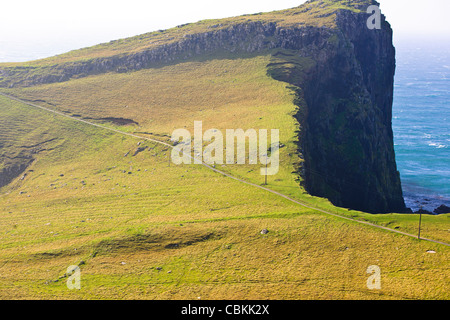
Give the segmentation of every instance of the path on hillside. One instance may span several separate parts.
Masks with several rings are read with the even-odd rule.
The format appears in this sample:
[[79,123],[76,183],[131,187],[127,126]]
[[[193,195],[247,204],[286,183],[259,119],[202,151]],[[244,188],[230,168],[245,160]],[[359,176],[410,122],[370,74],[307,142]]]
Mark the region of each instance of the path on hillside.
[[[399,234],[417,239],[417,235],[410,234],[364,221],[358,220],[337,214],[310,206],[297,200],[293,199],[286,195],[270,189],[233,176],[232,175],[219,170],[205,163],[202,163],[203,166],[217,173],[243,183],[266,191],[286,199],[287,200],[303,207],[329,215],[350,221],[391,232]],[[73,117],[61,112],[35,104],[0,92],[0,95],[12,100],[17,101],[26,105],[41,109],[67,118],[106,130],[135,138],[149,141],[163,145],[173,149],[173,145],[158,140],[129,133],[116,129],[111,128],[91,122],[81,119]],[[450,244],[443,242],[420,237],[420,240],[431,242],[447,246],[450,246]],[[190,155],[187,156],[192,158]]]

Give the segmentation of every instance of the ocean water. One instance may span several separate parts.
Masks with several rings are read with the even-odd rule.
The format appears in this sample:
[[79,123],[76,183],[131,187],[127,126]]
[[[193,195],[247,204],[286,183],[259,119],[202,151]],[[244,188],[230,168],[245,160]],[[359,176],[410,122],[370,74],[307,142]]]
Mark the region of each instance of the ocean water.
[[431,211],[442,204],[450,205],[450,43],[441,41],[407,41],[396,46],[397,52],[397,67],[396,71],[393,116],[394,141],[398,168],[400,172],[406,204],[415,211],[421,208]]

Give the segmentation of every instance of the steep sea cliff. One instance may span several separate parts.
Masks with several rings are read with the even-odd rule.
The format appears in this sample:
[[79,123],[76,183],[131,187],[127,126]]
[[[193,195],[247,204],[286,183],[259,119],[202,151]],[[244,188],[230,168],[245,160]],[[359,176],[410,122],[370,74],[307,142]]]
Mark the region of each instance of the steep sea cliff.
[[212,59],[222,55],[272,54],[272,63],[267,66],[268,72],[275,79],[289,83],[297,93],[298,111],[296,117],[301,125],[299,152],[304,160],[304,165],[297,173],[303,177],[304,186],[310,194],[328,198],[335,205],[373,213],[406,212],[401,185],[395,159],[392,126],[392,109],[395,66],[395,50],[392,43],[392,30],[383,17],[381,30],[369,30],[365,24],[370,15],[366,13],[367,7],[377,2],[366,0],[349,2],[336,1],[311,1],[295,9],[283,11],[272,18],[254,16],[225,23],[212,23],[199,31],[194,31],[196,26],[180,26],[179,30],[187,28],[191,30],[180,37],[167,32],[165,41],[153,41],[150,47],[140,50],[130,50],[102,56],[56,60],[44,63],[0,66],[0,86],[7,88],[30,86],[63,81],[108,72],[127,72],[194,59]]

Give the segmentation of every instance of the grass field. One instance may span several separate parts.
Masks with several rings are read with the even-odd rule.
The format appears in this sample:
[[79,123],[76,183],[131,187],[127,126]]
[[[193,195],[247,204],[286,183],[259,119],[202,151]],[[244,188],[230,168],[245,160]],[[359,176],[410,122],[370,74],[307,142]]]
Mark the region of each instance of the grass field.
[[[295,70],[300,78],[315,62],[284,52],[260,52],[254,55],[222,53],[126,73],[104,73],[57,83],[0,89],[2,93],[21,99],[15,100],[0,94],[0,174],[14,178],[0,189],[0,299],[254,299],[258,300],[309,299],[449,299],[450,215],[423,215],[422,237],[437,241],[422,240],[400,233],[417,234],[419,216],[410,214],[374,215],[333,206],[328,200],[308,195],[302,187],[298,170],[303,162],[298,140],[303,128],[295,117],[304,107],[294,88],[271,77],[271,73]],[[218,20],[207,20],[74,51],[51,58],[19,64],[0,64],[0,85],[20,82],[51,71],[53,66],[71,66],[105,57],[120,57],[174,43],[192,34],[208,32],[251,21],[276,22],[281,27],[334,27],[337,9],[360,10],[357,5],[368,1],[323,1],[309,2],[298,8]],[[202,121],[204,129],[280,129],[280,172],[268,178],[267,190],[263,189],[264,177],[260,174],[261,164],[217,165],[216,169],[233,177],[227,176],[202,165],[175,165],[170,162],[171,147],[167,145],[174,129],[187,129],[193,134],[194,121]],[[81,290],[71,290],[66,285],[69,266],[79,266],[81,274]],[[367,285],[369,266],[381,268],[381,290],[370,290]],[[281,64],[286,68],[273,68]]]
[[[419,240],[325,214],[299,205],[271,193],[223,176],[199,165],[169,165],[170,149],[165,146],[95,127],[0,96],[0,130],[5,151],[13,161],[25,148],[35,160],[24,175],[0,190],[0,298],[37,299],[449,299],[449,250],[447,246]],[[299,178],[293,172],[302,159],[296,148],[298,124],[293,117],[296,111],[294,92],[285,84],[274,80],[266,74],[270,55],[256,57],[234,58],[184,63],[126,74],[104,74],[57,84],[2,91],[46,107],[111,128],[165,141],[176,127],[192,130],[193,120],[203,120],[204,129],[249,128],[278,128],[284,148],[280,150],[280,173],[269,179],[269,188],[310,205],[344,216],[413,234],[417,234],[418,216],[402,214],[374,215],[334,207],[327,200],[308,196],[299,185]],[[449,215],[424,216],[422,237],[450,243]],[[217,169],[261,186],[265,179],[259,173],[260,165],[226,165]],[[64,275],[71,264],[81,267],[81,290],[68,290]],[[366,284],[370,264],[381,267],[382,290],[369,290]],[[138,124],[121,125],[103,118],[130,119]],[[134,156],[139,144],[148,148]],[[269,230],[268,234],[260,234],[263,229]]]

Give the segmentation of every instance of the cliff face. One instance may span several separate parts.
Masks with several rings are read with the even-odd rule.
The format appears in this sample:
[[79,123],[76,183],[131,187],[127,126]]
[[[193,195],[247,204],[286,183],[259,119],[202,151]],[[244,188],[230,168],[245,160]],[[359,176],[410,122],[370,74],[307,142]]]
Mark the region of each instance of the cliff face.
[[329,198],[336,205],[375,213],[398,212],[406,212],[402,192],[400,178],[396,165],[393,141],[392,122],[393,85],[395,69],[395,50],[392,44],[392,31],[388,23],[384,21],[382,30],[370,30],[364,27],[368,15],[340,11],[337,16],[338,32],[333,36],[338,39],[332,46],[328,44],[310,77],[302,85],[307,108],[303,141],[303,149],[305,157],[305,187],[311,194]]
[[[276,21],[258,20],[236,23],[224,28],[219,25],[211,26],[208,32],[187,34],[182,40],[157,46],[151,49],[101,58],[88,59],[68,63],[35,67],[0,67],[0,87],[27,86],[62,81],[107,72],[126,72],[198,58],[210,59],[225,54],[272,54],[273,62],[268,67],[268,72],[273,78],[290,83],[297,92],[299,109],[297,117],[302,127],[299,149],[305,161],[299,173],[303,176],[305,187],[310,194],[328,198],[336,205],[373,213],[400,212],[405,211],[399,174],[396,167],[391,122],[392,115],[393,83],[395,68],[395,50],[392,44],[392,30],[383,17],[382,30],[370,30],[365,26],[370,14],[365,13],[367,7],[377,2],[366,0],[355,1],[352,10],[340,8],[342,1],[312,1],[285,15],[293,16],[315,11],[317,20],[323,16],[334,19],[333,27],[316,23],[296,23],[286,26]],[[327,12],[321,15],[321,9]]]
[[129,72],[203,57],[209,58],[223,54],[238,54],[242,53],[251,54],[265,53],[269,50],[277,48],[292,49],[300,51],[304,51],[320,39],[325,38],[331,32],[327,29],[308,27],[295,27],[288,29],[282,28],[271,22],[253,21],[255,22],[239,23],[224,29],[197,34],[186,35],[181,41],[162,45],[150,50],[102,58],[97,58],[47,66],[0,67],[0,87],[23,87],[51,83],[67,81],[71,79],[109,72]]
[[276,66],[271,73],[274,78],[291,83],[297,87],[299,111],[297,117],[302,126],[300,151],[304,157],[304,166],[299,173],[304,177],[304,186],[310,194],[328,198],[335,205],[373,213],[407,212],[403,197],[399,172],[397,171],[393,141],[392,118],[393,89],[395,69],[395,49],[392,43],[392,30],[383,17],[382,30],[371,30],[365,27],[369,14],[339,10],[336,16],[337,28],[330,33],[311,34],[314,38],[309,45],[298,48],[291,46],[301,56],[311,58],[315,63],[305,70],[304,66],[298,65],[289,72],[280,65]]

